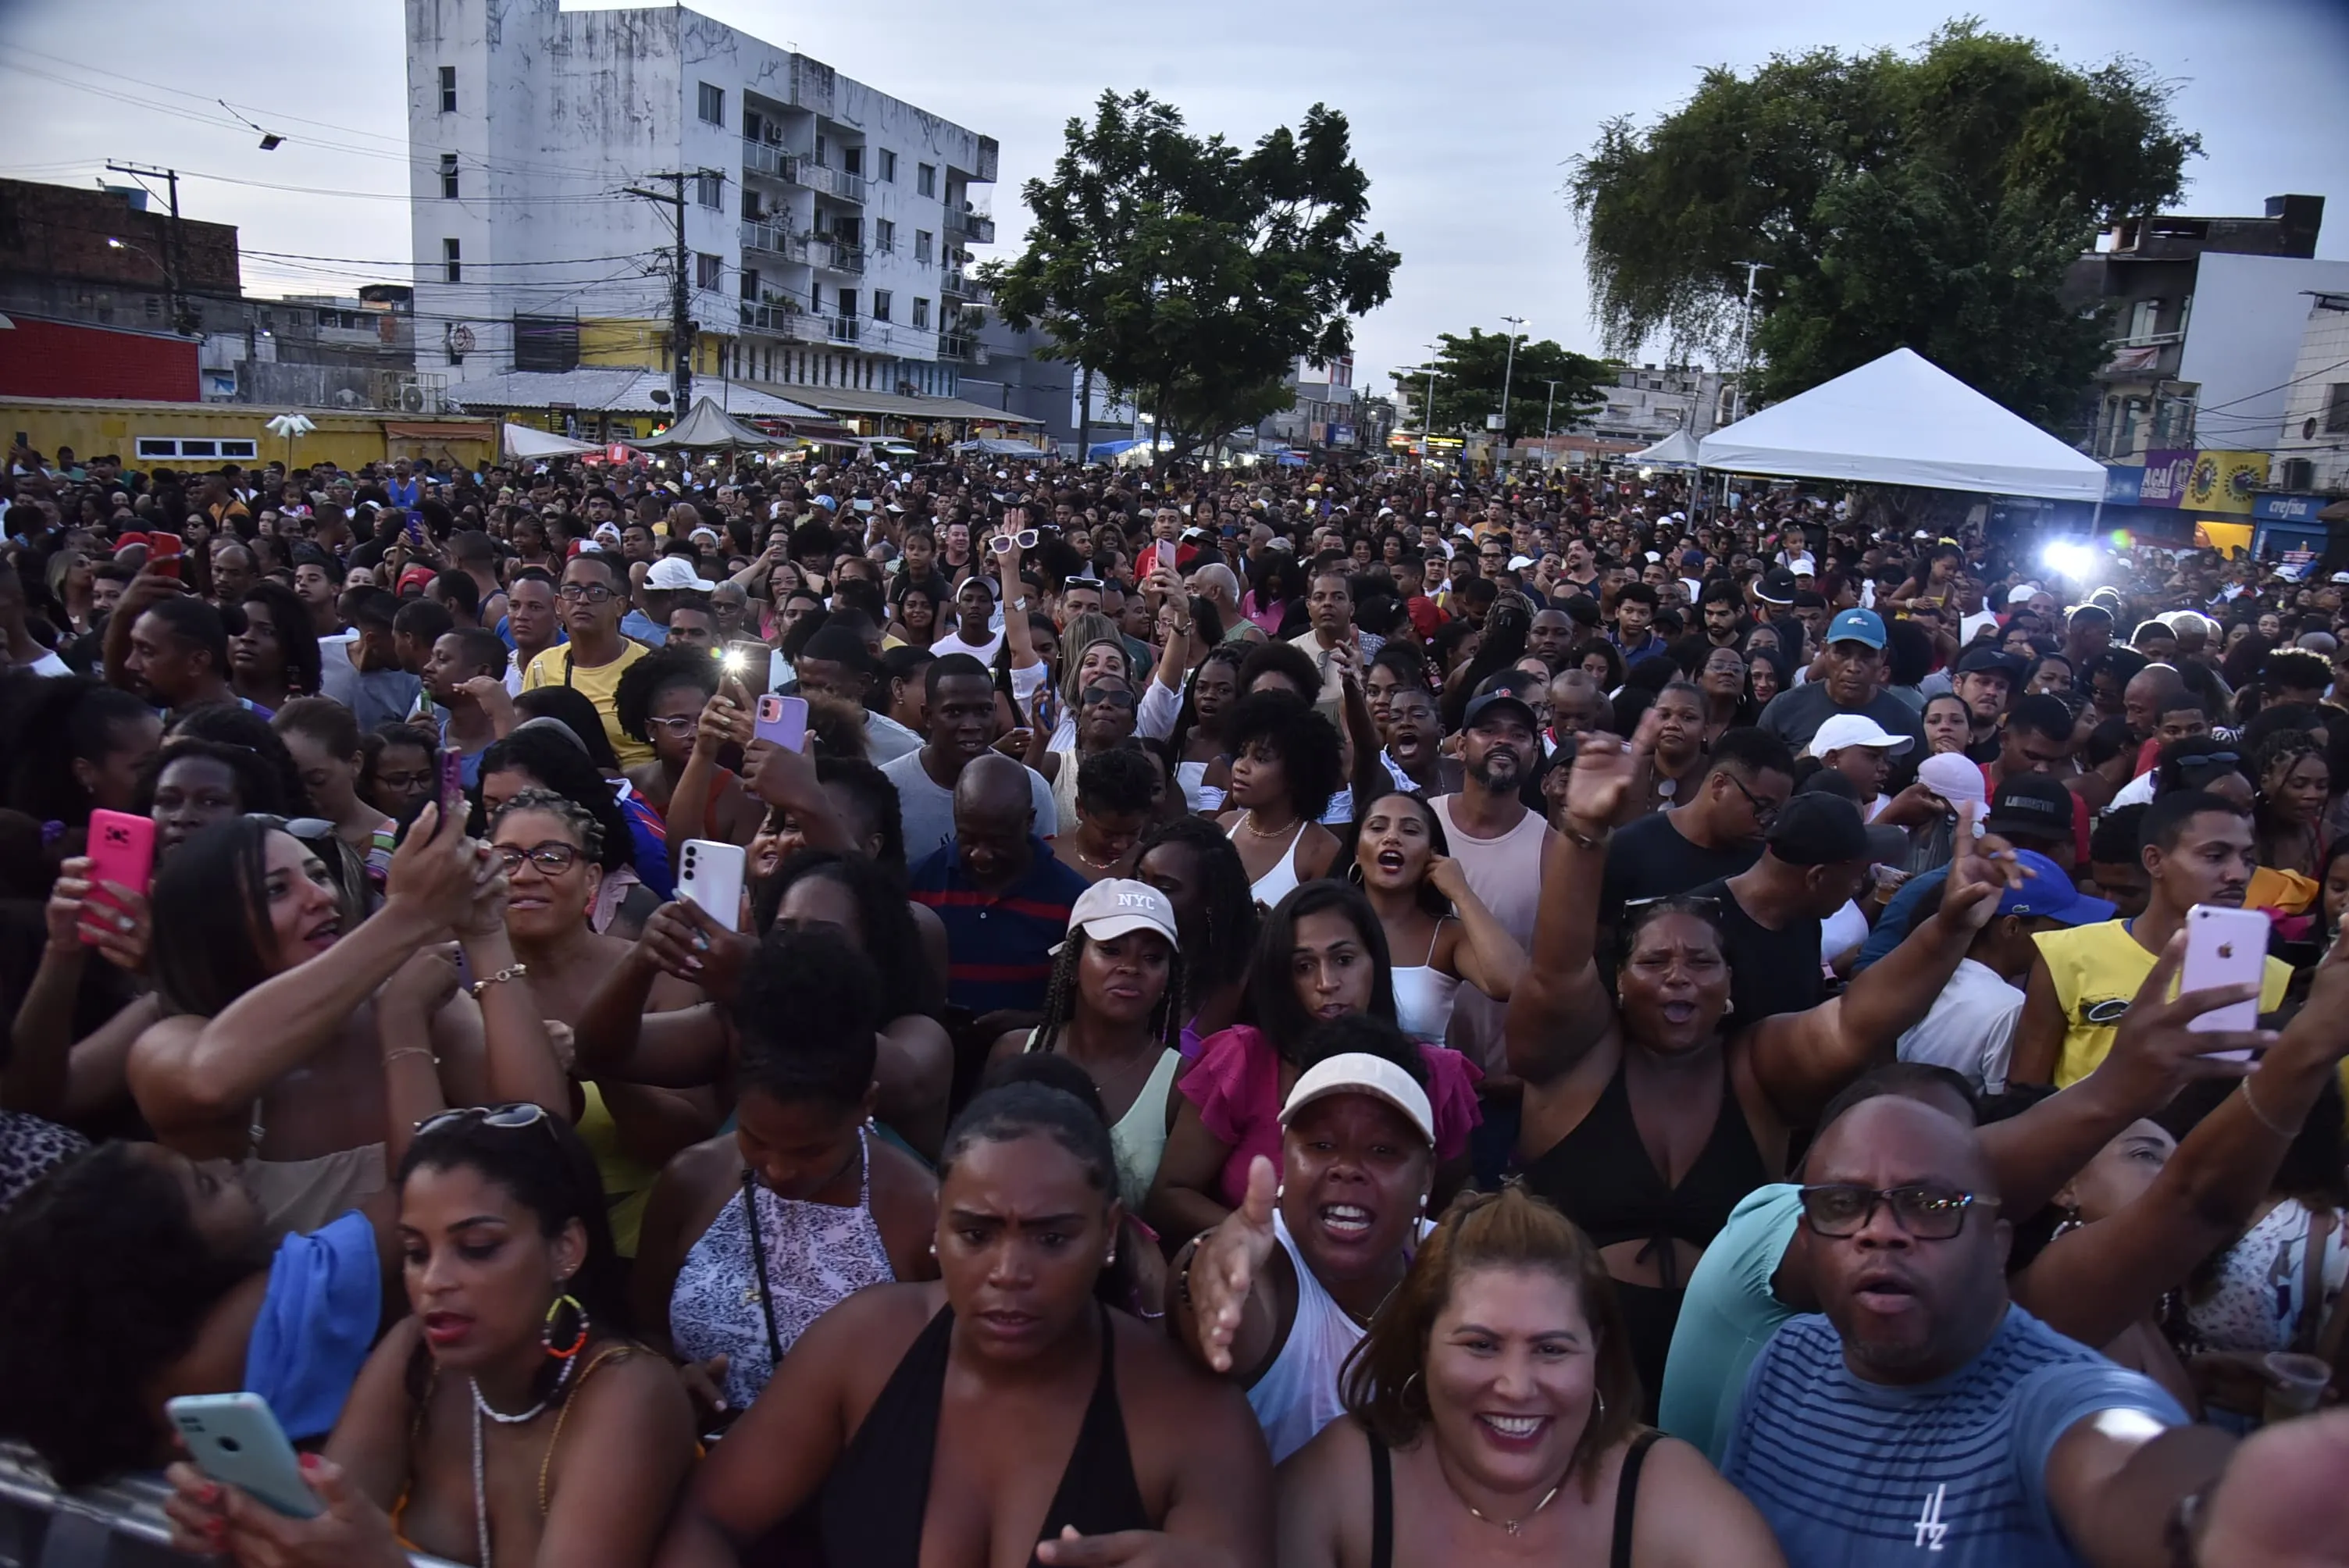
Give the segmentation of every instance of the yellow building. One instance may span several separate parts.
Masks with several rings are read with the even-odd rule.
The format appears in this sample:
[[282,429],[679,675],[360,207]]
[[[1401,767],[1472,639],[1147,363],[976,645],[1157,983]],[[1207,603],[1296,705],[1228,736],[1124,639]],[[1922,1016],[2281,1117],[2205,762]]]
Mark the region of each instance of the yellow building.
[[113,452],[133,468],[174,467],[212,469],[228,462],[251,467],[289,460],[301,465],[327,459],[347,469],[398,459],[450,460],[461,467],[476,468],[497,455],[498,429],[494,421],[466,418],[339,409],[298,409],[316,428],[291,442],[268,431],[268,422],[286,410],[272,407],[191,402],[136,402],[88,399],[0,397],[0,429],[47,455],[65,446],[82,458]]

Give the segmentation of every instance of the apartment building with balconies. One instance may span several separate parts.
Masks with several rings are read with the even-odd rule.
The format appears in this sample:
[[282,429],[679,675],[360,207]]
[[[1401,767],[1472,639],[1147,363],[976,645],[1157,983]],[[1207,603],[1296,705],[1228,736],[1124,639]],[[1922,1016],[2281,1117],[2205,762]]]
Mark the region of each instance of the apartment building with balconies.
[[445,368],[455,393],[466,377],[600,364],[667,368],[679,347],[671,306],[680,221],[696,375],[792,388],[953,397],[961,367],[984,361],[976,329],[988,303],[968,269],[995,231],[984,197],[999,169],[996,141],[843,75],[830,65],[680,7],[566,10],[558,0],[406,0],[417,304],[419,367]]

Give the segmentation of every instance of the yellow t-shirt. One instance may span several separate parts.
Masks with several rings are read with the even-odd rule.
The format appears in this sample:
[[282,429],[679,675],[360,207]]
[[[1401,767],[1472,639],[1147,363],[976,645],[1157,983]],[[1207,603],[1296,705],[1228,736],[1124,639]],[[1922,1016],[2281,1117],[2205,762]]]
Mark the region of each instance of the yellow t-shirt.
[[[2157,955],[2137,941],[2118,920],[2038,934],[2033,938],[2047,965],[2067,1026],[2054,1076],[2057,1088],[2066,1087],[2093,1072],[2109,1052],[2119,1022],[2088,1023],[2085,1014],[2101,1003],[2116,1000],[2125,1004],[2132,1001],[2156,963]],[[2292,973],[2289,965],[2271,956],[2266,958],[2260,1003],[2262,1015],[2281,1006]]]
[[621,730],[616,715],[616,688],[624,671],[649,653],[643,645],[624,638],[621,656],[601,666],[572,665],[570,644],[564,644],[541,651],[525,669],[521,685],[525,691],[543,686],[568,686],[585,696],[596,708],[606,734],[623,769],[653,760],[654,753],[649,745],[635,740]]

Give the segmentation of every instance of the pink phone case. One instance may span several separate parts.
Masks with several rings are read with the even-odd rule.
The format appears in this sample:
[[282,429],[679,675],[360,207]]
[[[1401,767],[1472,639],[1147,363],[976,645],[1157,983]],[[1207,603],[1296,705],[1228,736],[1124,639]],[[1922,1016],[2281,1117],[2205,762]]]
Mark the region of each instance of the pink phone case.
[[93,890],[88,902],[119,911],[120,903],[101,885],[110,881],[145,895],[151,877],[155,830],[151,818],[100,810],[91,812],[88,848]]

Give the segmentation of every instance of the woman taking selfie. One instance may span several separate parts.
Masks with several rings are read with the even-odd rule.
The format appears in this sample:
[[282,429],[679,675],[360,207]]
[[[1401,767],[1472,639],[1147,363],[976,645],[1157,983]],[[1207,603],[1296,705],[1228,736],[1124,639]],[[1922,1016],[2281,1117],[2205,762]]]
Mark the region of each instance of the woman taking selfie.
[[688,1402],[670,1367],[626,1340],[625,1305],[592,1160],[575,1138],[537,1105],[451,1110],[424,1122],[400,1167],[399,1228],[410,1316],[396,1326],[368,1360],[325,1451],[304,1473],[325,1511],[306,1521],[288,1517],[183,1463],[171,1466],[173,1543],[182,1551],[224,1554],[248,1568],[404,1568],[410,1549],[485,1568],[502,1563],[639,1568],[647,1563],[695,1455]]
[[1784,1559],[1761,1515],[1691,1447],[1640,1426],[1638,1386],[1611,1283],[1590,1242],[1550,1205],[1513,1184],[1494,1194],[1463,1194],[1420,1249],[1402,1282],[1347,1362],[1343,1386],[1346,1412],[1280,1470],[1279,1553],[1283,1568],[1396,1568],[1397,1564],[1605,1563],[1610,1568],[1782,1568]]
[[914,1568],[922,1562],[1135,1563],[1184,1562],[1271,1568],[1270,1484],[1260,1438],[1237,1394],[1192,1367],[1159,1330],[1102,1305],[1120,1289],[1115,1268],[1120,1217],[1115,1154],[1102,1121],[1071,1094],[1029,1082],[982,1093],[949,1130],[939,1165],[938,1283],[884,1284],[860,1293],[817,1320],[728,1439],[703,1463],[659,1559],[660,1568],[717,1568],[812,1504],[828,1562],[868,1568]]

